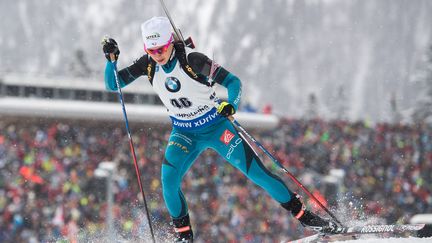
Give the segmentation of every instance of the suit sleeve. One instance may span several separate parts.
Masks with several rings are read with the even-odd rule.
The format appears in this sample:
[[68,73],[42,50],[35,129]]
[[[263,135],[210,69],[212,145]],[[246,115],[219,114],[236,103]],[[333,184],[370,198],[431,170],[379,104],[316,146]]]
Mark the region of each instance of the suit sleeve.
[[241,99],[241,92],[242,94],[241,86],[241,82],[239,78],[225,69],[203,54],[198,52],[193,52],[188,55],[188,61],[194,71],[195,71],[210,78],[215,82],[218,83],[227,88],[228,92],[228,102],[234,106],[235,110],[237,110]]
[[[121,69],[118,73],[119,83],[122,88],[126,86],[131,83],[139,77],[147,74],[147,69],[146,69],[148,62],[148,56],[144,55],[133,63],[133,64],[125,68]],[[105,86],[107,90],[113,91],[117,91],[117,85],[115,80],[114,69],[114,65],[116,65],[116,62],[114,63],[107,61],[105,69],[104,79],[105,81]]]

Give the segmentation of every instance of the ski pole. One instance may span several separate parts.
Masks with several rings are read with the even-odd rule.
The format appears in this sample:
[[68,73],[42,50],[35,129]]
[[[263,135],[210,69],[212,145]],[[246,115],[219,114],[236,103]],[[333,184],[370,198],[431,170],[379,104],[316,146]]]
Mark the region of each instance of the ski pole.
[[186,47],[186,45],[185,41],[181,33],[177,27],[175,25],[163,0],[160,0],[160,2],[164,11],[168,18],[174,31],[177,36],[183,43]]
[[175,33],[175,34],[178,38],[182,42],[185,47],[189,47],[192,49],[196,48],[195,47],[195,45],[191,37],[189,37],[185,39],[184,38],[180,30],[181,29],[178,29],[174,23],[173,19],[172,19],[166,6],[163,0],[160,0],[160,2],[165,13],[168,18],[173,29]]
[[152,242],[155,243],[155,238],[153,230],[149,212],[145,195],[139,170],[139,169],[136,157],[134,146],[131,134],[129,127],[129,124],[126,111],[122,93],[119,80],[118,78],[117,69],[115,62],[115,61],[112,60],[111,62],[113,66],[114,74],[118,93],[120,102],[122,106],[122,109],[124,117],[126,128],[128,135],[130,148],[132,155],[135,169],[138,183],[140,188],[143,199],[145,209],[148,222],[152,239]]
[[320,202],[303,184],[291,173],[266,149],[265,150],[264,146],[260,143],[250,134],[232,117],[228,118],[236,127],[240,129],[240,131],[244,134],[262,150],[266,155],[270,157],[273,162],[279,167],[281,168],[283,172],[289,176],[303,191],[311,198],[326,212],[338,223],[342,226],[342,224],[331,211]]

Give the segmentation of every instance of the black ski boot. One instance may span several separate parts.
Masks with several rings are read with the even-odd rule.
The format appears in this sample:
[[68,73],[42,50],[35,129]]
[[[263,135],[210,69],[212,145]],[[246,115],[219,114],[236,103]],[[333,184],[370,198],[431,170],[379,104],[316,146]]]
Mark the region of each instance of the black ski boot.
[[301,202],[300,198],[297,194],[293,194],[295,195],[292,200],[286,203],[282,203],[281,206],[291,212],[293,216],[299,220],[303,226],[304,226],[323,233],[336,233],[338,227],[336,223],[330,220],[321,218],[321,217],[313,213],[306,209],[305,205]]
[[192,228],[190,222],[189,216],[188,214],[180,218],[173,218],[172,221],[175,228],[175,230],[176,238],[174,242],[179,243],[192,243],[193,241],[193,233]]

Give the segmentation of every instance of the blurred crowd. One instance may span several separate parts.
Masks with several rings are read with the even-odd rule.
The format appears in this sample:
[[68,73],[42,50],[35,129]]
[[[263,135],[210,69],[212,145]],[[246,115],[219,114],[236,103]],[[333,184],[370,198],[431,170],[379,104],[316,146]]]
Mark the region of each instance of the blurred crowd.
[[[103,124],[97,122],[37,121],[2,121],[0,128],[0,242],[99,242],[109,235],[106,226],[107,209],[106,178],[95,177],[95,171],[101,161],[114,161],[117,165],[114,192],[114,217],[115,237],[133,242],[141,242],[149,238],[148,226],[127,137],[122,124]],[[264,132],[253,132],[258,140],[281,161],[283,165],[315,193],[322,192],[323,202],[332,208],[340,218],[349,221],[366,218],[372,216],[381,218],[388,223],[406,223],[413,214],[432,212],[432,189],[430,168],[432,168],[432,128],[427,125],[402,125],[355,123],[339,121],[327,122],[320,120],[283,120],[277,129]],[[283,240],[298,238],[308,233],[277,203],[214,152],[206,151],[200,156],[184,179],[183,188],[189,207],[192,222],[198,242],[279,242]],[[144,188],[157,239],[169,241],[173,233],[168,214],[161,195],[160,168],[170,128],[153,125],[132,124],[131,128]],[[323,178],[334,169],[342,170],[345,176],[336,183],[338,190],[325,194],[326,183]],[[263,157],[265,165],[284,180],[294,192],[303,193],[268,158]],[[346,206],[354,209],[337,211]]]

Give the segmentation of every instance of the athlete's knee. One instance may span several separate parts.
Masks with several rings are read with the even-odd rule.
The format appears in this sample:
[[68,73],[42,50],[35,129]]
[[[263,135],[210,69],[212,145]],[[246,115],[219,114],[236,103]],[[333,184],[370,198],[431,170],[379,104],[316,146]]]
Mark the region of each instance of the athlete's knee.
[[162,186],[163,191],[177,191],[180,186],[180,180],[181,178],[180,171],[169,163],[168,161],[166,164],[165,160],[162,166],[161,174],[161,178]]
[[259,158],[255,158],[251,160],[251,162],[247,165],[246,172],[247,170],[247,175],[251,180],[259,182],[264,181],[264,183],[267,179],[267,178],[271,172],[266,169],[263,165]]
[[249,172],[247,175],[248,178],[256,184],[260,185],[265,187],[270,185],[271,183],[267,174],[266,174],[261,171],[259,172],[255,171],[251,170],[253,171],[249,171]]
[[[170,161],[172,162],[175,161],[177,157],[176,158],[176,153],[175,149],[168,147],[165,151],[164,158],[164,162]],[[169,163],[171,162],[167,162]],[[178,153],[177,154],[178,156]]]
[[273,187],[277,184],[281,183],[284,184],[281,179],[266,168],[265,167],[259,159],[254,159],[249,169],[247,176],[253,181],[257,184],[265,187],[269,187],[269,186]]

